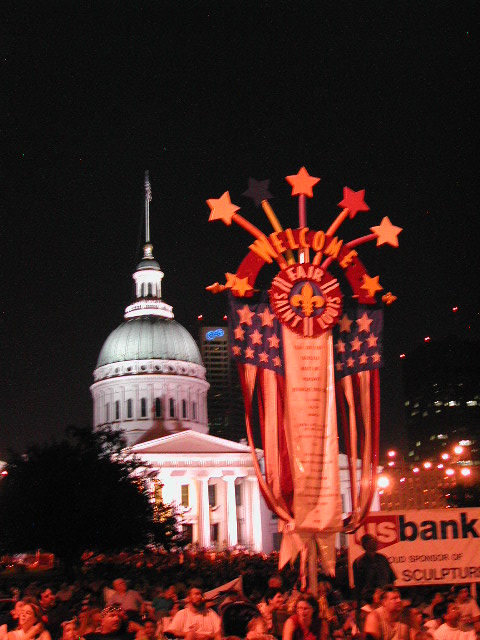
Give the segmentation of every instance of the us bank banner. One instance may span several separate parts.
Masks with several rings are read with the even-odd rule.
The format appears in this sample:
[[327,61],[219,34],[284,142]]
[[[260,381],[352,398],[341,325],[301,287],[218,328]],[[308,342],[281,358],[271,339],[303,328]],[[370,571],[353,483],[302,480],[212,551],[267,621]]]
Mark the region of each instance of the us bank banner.
[[360,543],[361,538],[366,532],[376,537],[378,544],[377,552],[386,556],[397,577],[395,584],[401,586],[434,585],[480,582],[480,507],[468,509],[447,509],[377,512],[371,512],[363,525],[353,536],[349,536],[349,560],[350,582],[353,587],[352,566],[354,561],[365,552]]

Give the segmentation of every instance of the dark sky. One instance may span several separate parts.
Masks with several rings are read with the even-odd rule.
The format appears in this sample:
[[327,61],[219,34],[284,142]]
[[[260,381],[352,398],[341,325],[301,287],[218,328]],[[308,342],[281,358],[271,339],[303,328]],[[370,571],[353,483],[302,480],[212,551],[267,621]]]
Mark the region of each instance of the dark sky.
[[98,352],[107,336],[122,320],[124,307],[132,300],[131,274],[141,254],[143,210],[143,171],[149,168],[153,193],[151,225],[155,254],[165,273],[163,299],[173,305],[177,320],[194,332],[199,312],[214,324],[223,316],[227,300],[205,293],[205,286],[236,270],[251,240],[239,227],[208,222],[207,198],[218,198],[227,189],[245,217],[268,232],[263,213],[241,195],[250,176],[271,180],[272,206],[285,227],[297,225],[297,203],[283,177],[305,165],[311,174],[322,178],[307,206],[309,227],[325,230],[337,214],[343,187],[365,188],[370,211],[343,225],[340,235],[348,239],[364,235],[386,215],[404,230],[399,236],[400,248],[365,246],[359,250],[364,264],[399,300],[386,312],[383,433],[384,443],[397,442],[403,423],[399,356],[429,335],[433,338],[453,333],[468,337],[478,330],[478,218],[476,141],[478,96],[476,53],[479,33],[473,2],[369,3],[277,2],[99,2],[4,2],[1,9],[2,129],[0,347],[1,351],[0,454],[60,435],[65,425],[91,422],[90,386]]

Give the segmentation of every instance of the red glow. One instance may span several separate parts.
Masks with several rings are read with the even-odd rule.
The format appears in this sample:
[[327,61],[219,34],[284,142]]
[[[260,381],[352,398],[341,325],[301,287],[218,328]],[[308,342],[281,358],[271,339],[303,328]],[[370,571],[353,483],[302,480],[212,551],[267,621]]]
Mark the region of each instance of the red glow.
[[401,355],[400,353],[400,358],[405,358],[406,356],[403,352]]
[[4,470],[1,472],[1,475],[5,476],[8,475],[8,471]]
[[224,315],[223,317],[223,321],[224,319],[225,321],[228,319],[227,315]]
[[199,320],[203,320],[203,315],[201,314],[197,316],[198,321]]
[[425,343],[426,342],[429,342],[430,341],[430,337],[428,336],[424,338]]
[[452,311],[455,312],[459,311],[458,310],[458,307],[456,306],[454,307],[453,307]]

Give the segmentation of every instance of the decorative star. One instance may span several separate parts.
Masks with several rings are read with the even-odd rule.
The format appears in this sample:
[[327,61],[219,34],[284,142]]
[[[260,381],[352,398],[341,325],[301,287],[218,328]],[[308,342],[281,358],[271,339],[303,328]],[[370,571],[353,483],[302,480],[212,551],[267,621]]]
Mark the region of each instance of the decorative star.
[[340,332],[345,332],[350,333],[351,331],[351,325],[353,321],[354,320],[350,320],[347,314],[344,314],[340,321]]
[[368,358],[366,354],[361,354],[359,358],[359,364],[362,365],[366,365],[368,360]]
[[361,345],[362,345],[362,341],[359,340],[358,336],[355,336],[354,340],[350,343],[351,345],[351,350],[354,351],[360,351]]
[[370,326],[373,321],[373,319],[369,318],[366,312],[365,311],[361,317],[361,318],[357,319],[356,322],[357,323],[359,332],[367,332],[367,334],[370,330]]
[[355,363],[353,358],[349,357],[347,360],[347,365],[349,368],[353,368]]
[[345,343],[340,339],[339,338],[335,346],[338,355],[340,353],[345,353]]
[[211,210],[209,221],[222,220],[227,226],[231,225],[233,217],[240,208],[232,203],[228,190],[218,199],[210,199],[206,201]]
[[248,185],[248,189],[241,195],[251,198],[254,202],[255,206],[258,207],[263,200],[267,200],[273,198],[272,194],[268,191],[270,180],[263,180],[259,181],[249,176]]
[[268,363],[268,355],[264,350],[263,352],[259,354],[259,361],[262,363]]
[[212,292],[210,293],[216,294],[224,291],[226,287],[224,285],[220,285],[217,281],[215,283],[206,287],[206,290]]
[[381,358],[378,352],[377,352],[372,355],[372,359],[373,363],[376,363],[380,362]]
[[392,294],[391,292],[387,292],[386,294],[382,296],[382,301],[388,305],[390,305],[397,300],[397,297]]
[[234,333],[235,339],[242,341],[244,340],[244,335],[245,331],[240,327],[242,326],[239,326],[234,329]]
[[225,275],[227,282],[226,280],[225,288],[230,289],[235,285],[237,278],[236,274],[233,274],[229,272],[228,271]]
[[251,311],[247,304],[242,307],[242,308],[237,310],[238,315],[239,313],[240,319],[240,324],[246,323],[247,325],[251,326],[252,324],[252,318],[255,314],[255,313]]
[[303,194],[311,198],[313,197],[313,188],[320,180],[320,178],[313,177],[309,175],[305,167],[302,167],[296,175],[286,176],[286,180],[292,187],[292,196]]
[[245,350],[245,358],[253,359],[254,357],[254,351],[251,347],[247,347]]
[[241,279],[237,277],[235,283],[232,287],[232,291],[236,292],[242,297],[245,295],[246,291],[252,290],[253,288],[252,286],[248,284],[248,276],[245,276],[247,277]]
[[268,338],[268,341],[271,349],[275,348],[278,349],[279,347],[279,339],[276,334],[274,334]]
[[387,243],[394,247],[398,247],[398,239],[397,237],[403,229],[392,224],[386,215],[381,221],[380,225],[371,227],[370,230],[377,235],[377,246]]
[[371,348],[376,347],[377,345],[378,337],[373,334],[370,334],[367,338],[368,347]]
[[364,273],[363,278],[363,284],[360,286],[367,291],[370,297],[375,297],[375,293],[384,289],[379,283],[379,276],[371,277]]
[[271,313],[268,306],[266,306],[264,311],[257,314],[261,319],[262,321],[262,327],[265,326],[273,327],[273,321],[275,317],[275,315]]
[[240,356],[241,354],[241,348],[239,346],[235,345],[232,348],[232,350],[235,356]]
[[365,189],[356,192],[345,186],[343,190],[343,200],[338,203],[338,206],[349,209],[349,216],[352,220],[358,211],[369,211],[370,209],[364,200],[365,194]]
[[336,366],[336,369],[339,373],[343,368],[343,364],[341,362],[337,362],[335,366]]
[[255,330],[250,336],[253,345],[254,344],[261,345],[262,343],[262,334],[257,330],[259,329],[255,329]]
[[281,360],[279,356],[277,356],[273,358],[273,360],[274,366],[279,367],[281,367]]

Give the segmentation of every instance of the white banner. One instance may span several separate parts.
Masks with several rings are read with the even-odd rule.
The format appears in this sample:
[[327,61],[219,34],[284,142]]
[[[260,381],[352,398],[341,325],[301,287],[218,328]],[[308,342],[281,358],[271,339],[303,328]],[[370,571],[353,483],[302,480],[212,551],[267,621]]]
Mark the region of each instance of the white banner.
[[352,566],[355,559],[365,553],[360,543],[361,538],[366,532],[377,538],[378,546],[377,552],[385,555],[397,577],[395,584],[401,586],[434,585],[480,582],[480,507],[467,509],[447,509],[371,512],[363,526],[353,535],[348,537],[349,543],[349,560],[350,582],[353,587],[353,577]]

